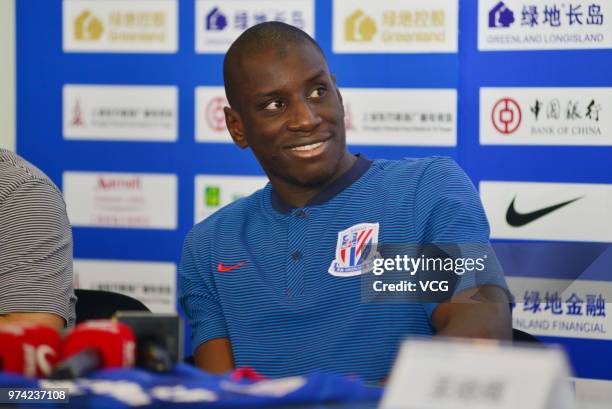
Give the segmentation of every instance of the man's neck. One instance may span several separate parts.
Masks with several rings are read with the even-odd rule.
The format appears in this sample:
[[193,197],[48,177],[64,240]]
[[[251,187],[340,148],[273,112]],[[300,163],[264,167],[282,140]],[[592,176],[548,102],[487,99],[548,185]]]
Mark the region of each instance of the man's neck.
[[300,208],[305,206],[318,194],[326,189],[332,184],[346,173],[354,164],[357,158],[348,152],[339,164],[334,176],[323,184],[315,186],[304,186],[296,185],[276,177],[270,177],[271,182],[275,192],[284,202],[295,208]]

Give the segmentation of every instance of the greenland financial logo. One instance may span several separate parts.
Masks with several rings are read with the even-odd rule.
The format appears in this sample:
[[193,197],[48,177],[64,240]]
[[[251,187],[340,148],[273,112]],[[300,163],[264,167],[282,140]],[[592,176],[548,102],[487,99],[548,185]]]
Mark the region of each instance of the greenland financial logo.
[[612,145],[612,88],[480,88],[480,144],[485,145],[550,145],[599,146]]
[[609,210],[612,202],[612,185],[602,184],[584,184],[525,182],[480,181],[480,194],[491,228],[491,238],[503,239],[603,242],[612,242],[612,215]]
[[516,302],[512,312],[513,322],[513,327],[527,332],[534,335],[589,339],[612,340],[612,314],[610,310],[612,306],[612,284],[608,281],[552,279],[548,278],[513,277],[506,277],[509,288]]
[[612,25],[610,12],[612,3],[608,1],[592,1],[581,0],[542,2],[531,0],[485,0],[478,2],[478,48],[483,51],[507,50],[580,49],[593,49],[612,48]]

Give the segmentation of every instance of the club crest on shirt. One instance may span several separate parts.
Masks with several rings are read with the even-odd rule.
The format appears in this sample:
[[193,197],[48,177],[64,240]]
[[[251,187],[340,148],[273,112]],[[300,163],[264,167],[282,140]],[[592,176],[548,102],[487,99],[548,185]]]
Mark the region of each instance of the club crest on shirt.
[[376,257],[376,244],[378,243],[379,223],[359,223],[339,232],[336,250],[336,258],[332,262],[329,268],[329,273],[335,276],[346,277],[358,275],[371,270],[373,261]]

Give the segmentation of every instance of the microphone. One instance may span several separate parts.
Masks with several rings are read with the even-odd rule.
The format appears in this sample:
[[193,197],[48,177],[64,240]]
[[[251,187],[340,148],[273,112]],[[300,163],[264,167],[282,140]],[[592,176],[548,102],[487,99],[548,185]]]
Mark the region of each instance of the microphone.
[[42,325],[30,323],[12,324],[0,325],[0,367],[2,371],[20,374],[31,377],[44,377],[49,376],[54,365],[59,361],[62,348],[62,339],[59,333],[55,329]]
[[137,340],[137,349],[136,366],[145,369],[155,372],[166,372],[172,370],[177,362],[181,360],[183,355],[182,350],[183,343],[182,336],[183,332],[182,327],[182,322],[179,316],[175,314],[165,314],[136,311],[119,311],[116,315],[117,320],[129,326],[135,335]]
[[84,376],[91,372],[99,369],[114,368],[129,368],[134,365],[135,355],[135,338],[130,328],[122,323],[109,320],[93,320],[78,324],[65,340],[62,359],[50,376],[54,379],[70,379]]

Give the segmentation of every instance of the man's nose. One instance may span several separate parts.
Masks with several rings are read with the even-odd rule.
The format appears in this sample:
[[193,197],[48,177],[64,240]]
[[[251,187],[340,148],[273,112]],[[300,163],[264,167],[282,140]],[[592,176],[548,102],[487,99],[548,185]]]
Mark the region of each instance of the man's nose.
[[307,101],[301,101],[293,103],[291,117],[287,125],[288,129],[292,131],[310,131],[317,127],[322,121],[322,119],[314,107]]

